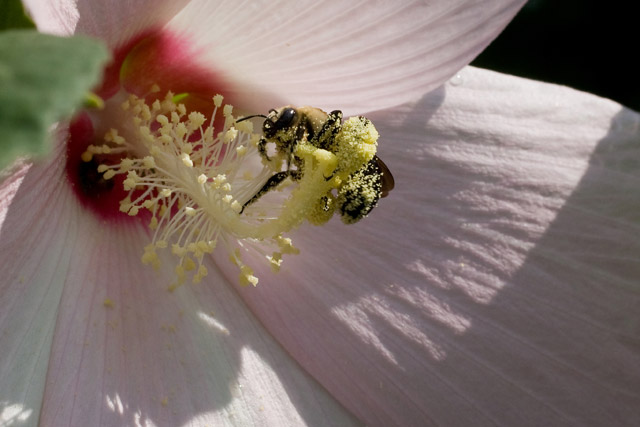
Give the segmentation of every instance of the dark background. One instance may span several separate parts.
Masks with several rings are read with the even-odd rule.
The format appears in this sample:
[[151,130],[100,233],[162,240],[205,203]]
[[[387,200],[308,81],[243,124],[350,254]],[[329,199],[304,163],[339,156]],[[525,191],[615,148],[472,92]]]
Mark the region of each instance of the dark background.
[[640,16],[631,10],[636,1],[612,0],[530,0],[504,31],[471,65],[515,75],[564,85],[612,99],[640,112],[640,67],[632,62],[640,62]]

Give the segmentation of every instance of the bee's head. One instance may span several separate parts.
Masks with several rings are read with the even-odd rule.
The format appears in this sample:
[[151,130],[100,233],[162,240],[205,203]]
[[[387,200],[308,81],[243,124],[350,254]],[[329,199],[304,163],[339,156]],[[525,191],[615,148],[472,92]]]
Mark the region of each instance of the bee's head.
[[278,110],[271,110],[263,124],[263,133],[266,138],[273,138],[278,131],[288,128],[296,123],[298,115],[295,108],[289,107],[284,107]]

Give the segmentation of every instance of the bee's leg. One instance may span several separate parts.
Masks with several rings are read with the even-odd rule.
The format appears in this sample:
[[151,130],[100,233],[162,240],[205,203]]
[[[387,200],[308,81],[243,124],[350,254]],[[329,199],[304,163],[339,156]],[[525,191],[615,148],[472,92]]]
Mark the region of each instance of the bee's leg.
[[241,214],[247,206],[253,203],[269,191],[275,188],[288,177],[292,177],[292,179],[299,179],[299,171],[290,171],[288,170],[279,172],[270,177],[263,186],[252,198],[245,202],[240,212]]
[[[310,129],[309,131],[310,126],[309,122],[306,116],[304,114],[300,119],[295,131],[296,136],[295,140],[289,141],[285,149],[287,153],[287,169],[289,170],[292,163],[297,164],[295,155],[294,154],[298,141],[302,141],[305,137],[305,130],[309,136]],[[294,173],[292,170],[292,174]]]
[[271,160],[268,155],[266,145],[268,141],[263,137],[261,137],[257,144],[257,148],[259,153],[266,161],[270,161]]
[[335,139],[341,130],[343,114],[340,110],[335,110],[328,114],[328,117],[320,131],[314,137],[311,144],[323,149],[331,149],[330,145]]

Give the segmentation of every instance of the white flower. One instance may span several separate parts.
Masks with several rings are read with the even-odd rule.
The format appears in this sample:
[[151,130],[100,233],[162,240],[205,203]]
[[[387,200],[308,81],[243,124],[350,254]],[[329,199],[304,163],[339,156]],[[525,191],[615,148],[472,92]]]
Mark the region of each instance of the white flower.
[[[100,36],[115,47],[146,30],[163,28],[190,40],[185,56],[216,75],[222,93],[238,107],[257,112],[288,104],[342,109],[347,115],[366,114],[381,132],[379,154],[394,172],[397,187],[368,218],[351,227],[335,221],[321,228],[303,227],[292,236],[301,252],[274,274],[266,264],[257,263],[260,286],[241,288],[236,285],[237,269],[225,260],[206,259],[207,279],[169,293],[164,288],[175,264],[168,253],[158,274],[138,260],[150,236],[146,228],[126,217],[106,221],[81,202],[65,177],[64,144],[45,163],[15,168],[0,186],[0,422],[9,425],[331,425],[494,425],[631,424],[640,417],[640,318],[638,212],[640,116],[615,103],[568,89],[470,68],[461,69],[454,85],[446,82],[503,27],[522,2],[494,1],[441,1],[402,3],[274,2],[241,4],[198,1],[187,4],[172,2],[106,2],[61,0],[28,3],[41,30],[61,33],[82,32]],[[148,69],[131,77],[161,76],[161,71]],[[66,138],[65,126],[56,132],[58,143]]]

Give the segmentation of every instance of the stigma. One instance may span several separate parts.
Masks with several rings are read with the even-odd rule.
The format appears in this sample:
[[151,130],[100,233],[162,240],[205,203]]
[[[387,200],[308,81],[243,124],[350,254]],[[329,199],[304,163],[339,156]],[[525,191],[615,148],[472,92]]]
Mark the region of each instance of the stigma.
[[[299,253],[286,234],[306,222],[316,225],[323,224],[349,204],[349,223],[357,221],[363,208],[368,213],[378,200],[380,193],[380,171],[371,167],[375,160],[377,133],[367,119],[351,125],[357,129],[343,139],[335,138],[328,144],[315,143],[309,135],[297,133],[295,144],[286,147],[289,152],[268,156],[268,142],[261,133],[254,132],[252,121],[234,117],[232,105],[224,105],[222,95],[214,95],[212,113],[208,117],[198,111],[190,111],[179,101],[185,96],[169,92],[150,103],[132,94],[120,101],[118,127],[105,129],[100,142],[88,146],[81,156],[82,161],[92,166],[107,183],[120,175],[125,196],[118,204],[122,214],[146,218],[152,233],[151,242],[145,246],[141,261],[157,269],[161,264],[160,250],[172,253],[176,258],[175,279],[168,289],[173,289],[189,280],[197,284],[208,274],[204,259],[216,250],[226,250],[230,261],[238,267],[240,284],[257,286],[258,280],[252,267],[244,262],[244,255],[249,251],[260,254],[260,258],[275,272],[280,269],[284,255]],[[282,143],[275,149],[284,150]]]

